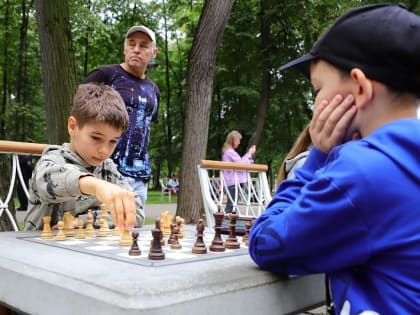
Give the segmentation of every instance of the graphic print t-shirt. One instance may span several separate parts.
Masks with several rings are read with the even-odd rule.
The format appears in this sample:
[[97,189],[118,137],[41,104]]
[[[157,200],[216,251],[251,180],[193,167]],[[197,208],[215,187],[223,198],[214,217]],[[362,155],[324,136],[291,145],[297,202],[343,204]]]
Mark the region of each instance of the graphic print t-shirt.
[[112,158],[118,166],[118,170],[124,175],[136,178],[145,179],[149,179],[151,176],[150,158],[148,152],[148,147],[150,139],[150,126],[151,122],[157,120],[158,114],[160,93],[159,89],[155,83],[147,77],[144,79],[140,79],[126,72],[121,66],[117,65],[109,65],[98,68],[93,71],[85,78],[84,83],[93,82],[106,84],[111,86],[120,93],[126,105],[129,117],[129,129],[122,135],[112,156]]

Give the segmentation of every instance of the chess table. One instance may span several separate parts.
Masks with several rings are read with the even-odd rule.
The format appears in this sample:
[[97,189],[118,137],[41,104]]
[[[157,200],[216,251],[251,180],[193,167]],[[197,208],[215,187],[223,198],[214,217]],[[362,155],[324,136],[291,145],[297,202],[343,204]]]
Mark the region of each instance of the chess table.
[[[168,314],[174,315],[197,314],[203,315],[210,314],[260,314],[286,314],[295,313],[321,304],[325,298],[323,275],[286,278],[260,269],[255,265],[244,249],[224,254],[204,254],[197,258],[170,260],[161,263],[135,262],[135,258],[127,258],[120,254],[116,255],[90,252],[84,247],[80,249],[62,244],[52,244],[53,240],[43,243],[39,238],[40,232],[1,232],[0,237],[0,303],[23,314],[61,314],[138,315],[145,314],[149,315]],[[193,234],[195,227],[186,226],[186,231]]]

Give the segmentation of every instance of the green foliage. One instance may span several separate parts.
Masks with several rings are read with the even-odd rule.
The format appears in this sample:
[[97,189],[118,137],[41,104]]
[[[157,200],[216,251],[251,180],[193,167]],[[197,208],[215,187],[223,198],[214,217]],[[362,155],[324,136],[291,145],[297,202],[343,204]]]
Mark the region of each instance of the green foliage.
[[[261,63],[264,57],[269,57],[271,78],[269,105],[261,142],[257,144],[257,163],[270,164],[273,173],[277,172],[281,161],[299,133],[311,118],[313,95],[309,82],[299,73],[293,70],[280,74],[277,69],[281,65],[307,52],[318,38],[338,16],[352,7],[383,1],[349,0],[344,1],[328,0],[297,0],[289,1],[268,0],[268,9],[264,13],[270,27],[268,51],[261,50],[261,15],[260,0],[235,1],[218,53],[213,89],[209,133],[206,158],[218,160],[221,155],[220,151],[227,133],[233,129],[240,131],[244,137],[239,152],[244,154],[248,142],[255,130],[258,107],[261,98],[262,78]],[[123,41],[129,26],[140,24],[147,25],[156,31],[159,52],[157,58],[158,68],[148,70],[148,75],[157,83],[161,90],[159,120],[152,125],[150,153],[154,164],[153,169],[155,179],[173,172],[179,172],[183,142],[184,119],[186,92],[186,76],[189,52],[203,5],[205,1],[177,0],[144,1],[140,0],[69,0],[71,19],[72,37],[75,59],[77,81],[81,82],[87,73],[99,65],[123,62]],[[2,102],[0,106],[0,138],[33,142],[46,142],[45,114],[38,37],[33,0],[9,0],[0,3],[0,45],[2,53],[0,57],[0,90]],[[23,39],[21,33],[23,22],[22,3],[27,10],[28,24]],[[420,13],[419,0],[407,0],[406,5],[416,13]]]
[[2,54],[0,54],[0,72],[2,79],[0,83],[1,98],[0,113],[0,139],[35,142],[46,142],[45,121],[45,110],[43,106],[43,95],[38,38],[34,10],[32,1],[15,0],[0,3],[0,15],[2,19],[0,34],[0,43]]

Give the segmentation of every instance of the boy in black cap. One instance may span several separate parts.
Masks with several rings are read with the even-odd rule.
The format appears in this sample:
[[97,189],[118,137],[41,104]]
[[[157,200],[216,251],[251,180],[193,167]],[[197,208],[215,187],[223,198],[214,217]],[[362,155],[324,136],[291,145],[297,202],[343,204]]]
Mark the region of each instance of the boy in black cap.
[[[265,211],[255,222],[249,237],[249,251],[255,262],[264,269],[289,274],[326,273],[330,279],[333,298],[337,314],[420,314],[420,222],[419,218],[420,198],[420,112],[418,104],[420,93],[420,17],[397,5],[372,5],[354,9],[344,15],[321,37],[308,54],[281,67],[281,71],[294,66],[310,79],[316,93],[314,113],[310,128],[313,147],[303,167],[296,171],[296,178],[282,183]],[[361,140],[348,141],[356,137]]]

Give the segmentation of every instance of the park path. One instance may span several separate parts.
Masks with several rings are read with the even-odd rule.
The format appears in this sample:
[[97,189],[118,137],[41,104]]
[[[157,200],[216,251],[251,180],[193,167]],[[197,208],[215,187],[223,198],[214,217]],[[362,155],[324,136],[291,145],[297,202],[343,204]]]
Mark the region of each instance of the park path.
[[145,211],[147,219],[148,218],[155,218],[159,216],[162,212],[166,211],[170,211],[173,216],[175,216],[176,209],[177,207],[177,203],[172,203],[152,204],[147,204],[147,201],[146,203]]

